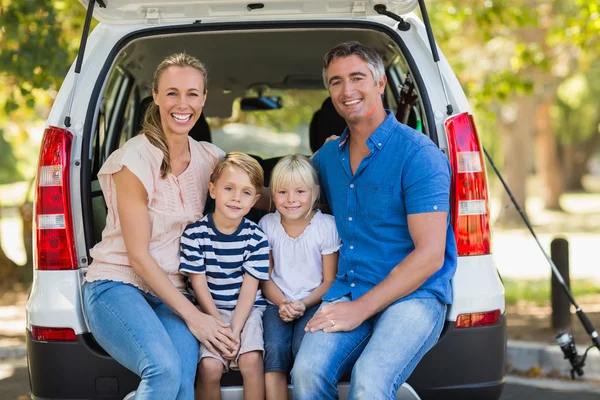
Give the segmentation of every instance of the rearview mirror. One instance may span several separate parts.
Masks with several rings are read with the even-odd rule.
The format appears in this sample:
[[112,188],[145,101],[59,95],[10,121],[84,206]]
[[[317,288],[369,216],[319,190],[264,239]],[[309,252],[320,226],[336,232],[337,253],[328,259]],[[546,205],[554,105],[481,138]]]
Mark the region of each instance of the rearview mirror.
[[245,97],[241,99],[240,106],[242,111],[259,111],[279,109],[283,107],[283,102],[281,97],[277,96],[262,96],[260,97]]

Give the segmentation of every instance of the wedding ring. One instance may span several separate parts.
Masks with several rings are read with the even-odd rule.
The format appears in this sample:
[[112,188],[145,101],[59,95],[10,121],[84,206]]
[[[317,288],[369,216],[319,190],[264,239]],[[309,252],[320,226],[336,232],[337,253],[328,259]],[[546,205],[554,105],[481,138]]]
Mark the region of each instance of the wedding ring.
[[332,320],[330,320],[330,321],[332,325],[332,327],[335,327],[335,322]]

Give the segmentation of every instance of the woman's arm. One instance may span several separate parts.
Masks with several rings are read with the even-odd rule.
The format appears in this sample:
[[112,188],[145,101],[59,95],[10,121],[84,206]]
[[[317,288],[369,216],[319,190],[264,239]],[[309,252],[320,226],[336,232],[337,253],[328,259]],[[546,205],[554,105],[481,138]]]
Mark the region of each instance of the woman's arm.
[[337,271],[338,258],[339,252],[334,253],[322,256],[323,268],[323,282],[313,290],[311,294],[302,300],[306,308],[307,309],[321,302],[322,298],[334,281]]
[[235,347],[234,340],[228,332],[227,325],[201,312],[175,287],[150,253],[149,248],[151,228],[147,202],[148,195],[142,183],[126,166],[120,171],[114,174],[113,178],[115,183],[119,217],[125,245],[131,266],[156,295],[172,310],[184,320],[195,337],[210,350],[216,347],[223,353]]

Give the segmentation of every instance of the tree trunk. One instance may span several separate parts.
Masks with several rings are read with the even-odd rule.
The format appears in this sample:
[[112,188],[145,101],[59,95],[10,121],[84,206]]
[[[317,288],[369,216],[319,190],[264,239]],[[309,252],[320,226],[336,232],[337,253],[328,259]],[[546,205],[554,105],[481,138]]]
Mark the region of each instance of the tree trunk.
[[594,131],[589,137],[589,139],[575,149],[571,148],[567,148],[565,152],[566,154],[565,163],[566,169],[564,187],[565,191],[585,191],[582,182],[582,178],[588,171],[588,164],[590,159],[596,152],[600,145],[600,130],[597,129],[600,124],[600,120],[599,119],[593,127]]
[[562,210],[559,201],[560,196],[562,192],[562,174],[558,157],[558,151],[557,140],[553,131],[550,113],[551,101],[548,99],[544,99],[537,108],[535,114],[536,136],[536,171],[539,179],[540,191],[545,208],[552,210]]
[[[522,210],[526,213],[526,179],[529,172],[531,160],[532,139],[534,128],[531,117],[535,108],[535,99],[531,96],[521,96],[515,99],[514,111],[517,114],[511,117],[502,116],[499,128],[502,135],[502,147],[504,158],[503,169],[502,173],[506,182]],[[502,202],[502,208],[497,222],[507,227],[520,227],[523,223],[519,215],[507,194],[503,191]]]

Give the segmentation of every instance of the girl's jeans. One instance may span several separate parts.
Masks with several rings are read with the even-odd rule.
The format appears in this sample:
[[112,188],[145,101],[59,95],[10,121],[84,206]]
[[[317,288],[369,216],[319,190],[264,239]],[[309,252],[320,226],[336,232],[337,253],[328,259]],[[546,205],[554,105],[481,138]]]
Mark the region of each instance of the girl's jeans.
[[[445,320],[446,306],[435,299],[411,299],[391,305],[350,332],[326,333],[322,331],[305,334],[292,371],[292,379],[295,400],[320,400],[337,399],[337,383],[343,376],[352,370],[350,386],[349,400],[380,399],[396,399],[396,392],[409,376],[425,353],[434,345],[439,337]],[[347,296],[335,301],[351,301]],[[322,306],[330,302],[323,301]]]
[[104,280],[85,283],[84,288],[84,308],[92,334],[98,343],[118,362],[142,378],[136,393],[136,400],[167,400],[171,399],[190,400],[194,398],[194,381],[198,359],[198,343],[187,327],[186,323],[166,306],[160,299],[144,292],[131,285],[120,282]]

